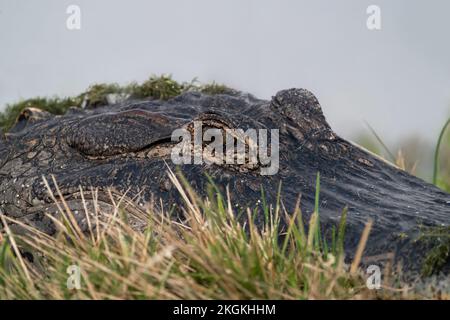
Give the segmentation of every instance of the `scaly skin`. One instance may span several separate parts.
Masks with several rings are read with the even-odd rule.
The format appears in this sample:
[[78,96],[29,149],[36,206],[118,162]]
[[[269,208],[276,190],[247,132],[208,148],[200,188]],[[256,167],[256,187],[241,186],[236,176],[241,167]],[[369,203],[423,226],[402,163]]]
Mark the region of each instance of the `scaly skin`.
[[[269,101],[260,100],[248,94],[218,95],[212,96],[189,92],[168,101],[130,101],[91,110],[74,109],[62,116],[55,116],[29,109],[0,144],[0,199],[2,211],[9,216],[32,222],[50,234],[54,228],[43,212],[53,212],[55,208],[42,182],[42,175],[49,179],[53,174],[73,210],[79,208],[78,194],[80,185],[85,191],[94,187],[104,191],[111,188],[119,194],[126,192],[139,203],[161,198],[165,207],[180,202],[180,197],[168,179],[166,165],[175,168],[170,159],[170,151],[174,144],[170,139],[172,130],[186,126],[200,118],[212,128],[280,129],[280,169],[275,176],[261,176],[258,168],[235,165],[182,165],[181,170],[187,179],[198,192],[205,194],[207,172],[219,186],[229,186],[233,202],[243,208],[255,205],[260,198],[262,185],[270,203],[275,203],[278,184],[282,181],[282,200],[291,213],[298,195],[302,195],[301,205],[305,219],[309,218],[314,206],[315,181],[317,172],[321,173],[320,206],[320,219],[324,229],[329,230],[330,225],[337,225],[343,208],[348,205],[349,210],[347,223],[346,246],[349,257],[353,253],[365,223],[370,217],[375,223],[367,245],[366,256],[393,252],[403,261],[405,269],[417,271],[428,247],[414,242],[421,225],[432,226],[448,225],[450,221],[450,195],[431,185],[398,169],[339,137],[331,129],[324,118],[320,105],[312,93],[302,89],[290,89],[278,93]],[[261,214],[256,220],[260,225],[263,219]]]

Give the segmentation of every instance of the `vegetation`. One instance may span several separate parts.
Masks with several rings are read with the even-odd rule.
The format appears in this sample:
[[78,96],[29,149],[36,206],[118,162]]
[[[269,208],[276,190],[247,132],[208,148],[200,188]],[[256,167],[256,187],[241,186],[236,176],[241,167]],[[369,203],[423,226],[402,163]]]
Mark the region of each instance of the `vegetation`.
[[13,126],[21,112],[26,108],[32,107],[44,110],[54,114],[63,114],[72,106],[80,106],[82,101],[80,98],[70,98],[72,97],[64,98],[60,98],[56,97],[52,98],[43,98],[39,97],[37,98],[27,99],[14,104],[7,105],[5,110],[0,113],[0,127],[3,132],[7,131]]
[[[418,298],[429,297],[430,291],[415,292],[405,287],[392,288],[393,281],[384,283],[381,290],[369,290],[366,285],[366,276],[359,266],[371,225],[370,221],[364,230],[353,262],[349,265],[344,263],[343,244],[345,228],[346,210],[341,217],[341,221],[333,233],[332,243],[328,244],[320,235],[318,206],[309,221],[309,230],[305,229],[302,213],[298,205],[292,215],[287,213],[279,199],[275,207],[264,205],[258,212],[258,208],[241,212],[243,219],[239,219],[229,193],[224,197],[211,182],[207,199],[200,199],[181,176],[170,171],[169,176],[184,201],[185,219],[182,223],[172,220],[166,211],[144,210],[134,207],[123,198],[117,200],[111,195],[112,210],[106,211],[94,204],[95,209],[89,210],[86,203],[84,215],[87,221],[87,232],[82,232],[75,220],[75,215],[66,204],[59,190],[51,196],[59,206],[59,216],[53,218],[59,232],[54,238],[4,215],[0,216],[6,230],[0,239],[0,299],[252,299],[331,299]],[[70,271],[73,266],[79,268],[81,276],[80,287],[70,287]],[[265,225],[260,229],[252,222],[256,213],[265,214]],[[28,232],[14,234],[9,226],[17,223]],[[280,219],[284,215],[289,222],[285,230],[281,228]],[[433,294],[438,298],[449,298],[444,293]],[[318,182],[316,200],[321,188]]]
[[[421,275],[425,277],[430,276],[442,267],[449,260],[450,254],[450,226],[426,228],[421,230],[421,234],[417,240],[428,245],[432,248],[426,256],[422,265]],[[433,174],[431,182],[450,194],[450,119],[448,119],[440,132],[434,151],[433,163],[431,170]],[[360,139],[360,143],[373,152],[382,156],[385,156],[392,162],[402,169],[416,175],[417,161],[408,166],[404,154],[400,148],[396,157],[389,149],[372,127],[368,124],[370,130],[374,139],[364,136]]]
[[166,100],[179,95],[184,92],[191,91],[197,91],[211,95],[236,92],[224,85],[215,83],[205,84],[199,84],[196,79],[189,82],[180,83],[172,79],[171,75],[163,75],[157,76],[152,76],[147,80],[140,84],[134,82],[124,86],[115,83],[111,84],[96,84],[92,85],[84,92],[78,96],[61,98],[57,97],[49,98],[41,97],[24,100],[17,103],[7,105],[5,109],[0,115],[0,128],[3,132],[7,132],[14,124],[18,116],[25,108],[32,107],[41,109],[54,114],[64,114],[71,107],[81,108],[84,107],[96,107],[108,104],[108,98],[112,95],[117,95],[120,99],[143,98],[150,98]]
[[429,227],[423,228],[419,237],[417,241],[421,241],[422,243],[431,245],[432,248],[425,258],[423,263],[421,272],[423,276],[429,276],[433,274],[437,270],[443,267],[448,260],[450,256],[450,226],[440,226],[436,227]]
[[231,94],[236,92],[236,91],[222,84],[219,84],[215,82],[208,84],[206,84],[200,87],[200,91],[203,93],[212,95],[219,94]]
[[[389,149],[382,139],[372,127],[368,123],[367,125],[372,136],[365,134],[360,136],[357,142],[372,152],[386,159],[405,171],[429,181],[440,188],[449,193],[450,193],[450,117],[441,130],[437,141],[433,151],[433,160],[429,163],[428,161],[425,170],[432,173],[431,179],[428,179],[423,173],[417,172],[418,162],[420,161],[409,154],[404,152],[400,146],[396,154]],[[426,153],[425,148],[414,145],[413,148],[418,153]]]
[[[440,159],[442,145],[444,143],[445,137],[450,137],[450,130],[448,130],[450,127],[450,117],[442,129],[440,134],[438,140],[435,150],[434,157],[433,180],[433,184],[438,186],[450,193],[450,165],[449,161],[450,155],[449,157],[450,151],[450,139],[447,139],[448,144],[447,148],[447,166],[441,164]],[[442,169],[443,173],[441,175],[440,173]],[[446,136],[447,131],[448,131],[448,135]]]

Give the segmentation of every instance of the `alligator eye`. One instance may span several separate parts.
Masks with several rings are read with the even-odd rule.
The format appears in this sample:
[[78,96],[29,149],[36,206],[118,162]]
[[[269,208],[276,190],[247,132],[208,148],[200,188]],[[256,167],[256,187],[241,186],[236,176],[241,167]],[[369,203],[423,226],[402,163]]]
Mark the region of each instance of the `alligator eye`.
[[[185,157],[191,160],[174,164],[213,164],[239,171],[247,171],[259,168],[258,155],[258,132],[254,129],[246,130],[235,127],[231,121],[222,115],[210,112],[204,113],[188,123],[186,119],[174,118],[154,112],[135,109],[127,111],[90,116],[76,123],[68,128],[67,141],[68,145],[87,157],[98,159],[122,155],[152,158],[167,158],[182,150]],[[177,129],[183,130],[186,134],[179,137],[189,136],[189,140],[180,142],[173,136]]]
[[231,121],[222,115],[215,113],[204,113],[188,124],[184,126],[189,136],[181,134],[182,140],[175,148],[179,148],[175,152],[182,152],[184,157],[183,161],[190,163],[198,164],[202,163],[219,165],[232,169],[240,171],[246,171],[255,169],[259,167],[258,158],[257,134],[256,130],[245,130],[235,127]]
[[86,156],[103,157],[142,151],[156,145],[170,141],[171,132],[182,125],[180,119],[175,119],[156,113],[136,109],[117,113],[94,115],[80,121],[68,129],[67,141],[68,145]]

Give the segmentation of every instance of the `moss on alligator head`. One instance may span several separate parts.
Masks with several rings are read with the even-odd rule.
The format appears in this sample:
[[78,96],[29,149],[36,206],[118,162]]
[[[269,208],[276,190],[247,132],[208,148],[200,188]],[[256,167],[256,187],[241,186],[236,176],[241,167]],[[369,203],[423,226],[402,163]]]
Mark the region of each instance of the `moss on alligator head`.
[[176,96],[180,94],[188,89],[189,85],[185,83],[180,83],[172,79],[170,75],[164,75],[159,76],[151,76],[148,80],[144,81],[141,85],[134,83],[130,85],[127,89],[131,96],[138,98],[146,98],[151,97],[156,99],[165,100]]
[[94,107],[109,104],[107,99],[108,95],[113,94],[122,94],[125,92],[125,88],[120,86],[115,83],[111,84],[96,84],[92,85],[83,93],[79,96],[89,105]]
[[3,132],[7,132],[14,124],[21,113],[27,108],[35,108],[59,115],[64,114],[71,107],[81,108],[82,107],[93,107],[104,106],[110,104],[107,98],[111,95],[118,95],[124,98],[134,98],[138,99],[147,98],[152,98],[160,100],[167,100],[188,91],[198,91],[203,93],[212,95],[219,94],[230,94],[237,91],[224,85],[214,82],[207,84],[197,84],[196,78],[189,82],[184,82],[180,83],[173,79],[171,75],[164,74],[160,75],[153,75],[147,80],[140,84],[135,82],[122,86],[116,83],[109,84],[105,83],[93,84],[85,91],[78,96],[61,98],[59,97],[40,97],[23,100],[13,104],[8,104],[3,112],[0,113],[0,128]]
[[0,113],[0,126],[3,132],[7,132],[14,124],[22,111],[28,108],[35,108],[43,110],[56,115],[64,114],[70,107],[75,106],[81,106],[82,100],[78,97],[69,97],[63,98],[55,97],[51,98],[43,97],[38,97],[20,101],[20,102],[13,104],[8,104],[3,112]]
[[201,87],[200,90],[203,93],[212,95],[217,94],[231,94],[235,92],[235,90],[226,86],[222,84],[219,84],[215,82],[214,82],[210,84],[206,84]]
[[449,262],[450,254],[450,226],[440,226],[436,227],[429,227],[423,230],[420,236],[417,241],[423,242],[426,245],[432,247],[428,253],[423,260],[422,265],[421,272],[423,276],[429,276],[433,274],[437,273]]

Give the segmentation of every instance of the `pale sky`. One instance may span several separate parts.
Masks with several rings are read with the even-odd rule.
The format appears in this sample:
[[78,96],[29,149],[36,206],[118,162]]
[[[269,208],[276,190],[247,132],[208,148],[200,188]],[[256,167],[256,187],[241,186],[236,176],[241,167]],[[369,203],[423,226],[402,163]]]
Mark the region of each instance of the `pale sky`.
[[[144,81],[150,74],[171,73],[176,80],[187,81],[195,77],[204,82],[214,80],[268,99],[279,90],[291,87],[304,87],[315,93],[321,103],[328,120],[338,134],[348,138],[366,128],[363,121],[367,121],[388,141],[396,141],[412,134],[420,135],[431,141],[435,140],[440,128],[450,114],[450,0],[421,1],[393,0],[290,1],[286,0],[146,0],[109,1],[105,0],[0,0],[0,110],[5,104],[34,96],[69,95],[78,94],[94,82],[117,82],[123,84],[133,81]],[[373,3],[381,8],[382,30],[370,32],[366,26],[366,8]],[[66,28],[67,8],[72,3],[81,8],[81,30],[70,31]]]

